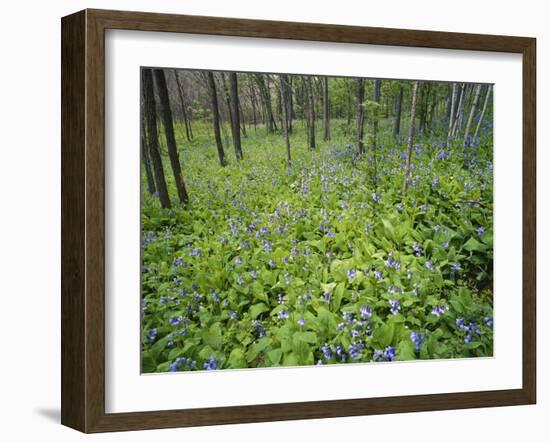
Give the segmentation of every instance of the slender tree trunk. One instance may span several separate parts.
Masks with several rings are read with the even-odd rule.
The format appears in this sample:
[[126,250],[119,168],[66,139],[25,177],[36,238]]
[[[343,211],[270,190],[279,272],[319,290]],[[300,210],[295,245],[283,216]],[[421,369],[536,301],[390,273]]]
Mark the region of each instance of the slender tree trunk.
[[269,89],[266,85],[263,74],[255,74],[255,79],[259,89],[265,109],[266,128],[268,133],[272,133],[273,131],[277,129],[273,115],[271,96]]
[[151,195],[154,195],[156,192],[156,188],[155,183],[148,152],[147,136],[146,132],[145,123],[145,118],[144,115],[141,119],[141,153],[142,159],[145,169],[147,181],[148,190]]
[[245,138],[247,137],[246,124],[246,119],[245,115],[243,111],[242,105],[242,101],[240,99],[239,101],[239,107],[238,105],[239,111],[241,124],[241,128],[242,134]]
[[186,137],[189,142],[192,138],[192,133],[190,129],[190,123],[187,116],[186,107],[183,91],[183,87],[182,86],[179,78],[178,71],[174,68],[173,73],[176,81],[182,114],[184,120],[184,124],[186,133]]
[[448,132],[447,138],[449,141],[450,137],[451,139],[454,122],[455,106],[457,95],[457,84],[453,82],[452,86],[451,101],[450,114]]
[[373,114],[373,152],[374,160],[376,161],[377,138],[379,121],[378,121],[380,113],[379,104],[380,106],[381,86],[381,80],[376,79],[378,80],[374,80],[374,92],[373,97],[374,101],[378,106],[375,107]]
[[309,129],[309,147],[314,150],[316,146],[315,135],[315,118],[316,120],[315,111],[315,106],[313,93],[312,80],[311,76],[307,76],[306,79],[307,91],[309,106],[309,122],[310,120]]
[[469,145],[471,140],[469,136],[472,122],[478,105],[481,91],[481,83],[476,86],[475,96],[474,100],[472,104],[464,135],[464,146]]
[[287,163],[288,167],[291,167],[291,154],[289,134],[289,120],[290,104],[288,76],[286,75],[280,75],[280,91],[281,99],[282,121],[283,129],[285,140],[287,155]]
[[162,208],[170,208],[171,205],[166,184],[162,161],[159,149],[158,139],[157,122],[156,107],[152,71],[151,69],[143,69],[141,70],[144,99],[144,110],[149,146],[149,151],[153,165],[154,175],[156,183],[156,188],[158,192]]
[[453,127],[452,136],[456,137],[459,134],[462,123],[464,107],[465,99],[465,84],[461,84],[461,91],[459,100],[458,104],[458,108],[456,117],[455,122]]
[[213,127],[214,133],[220,165],[223,167],[225,166],[225,155],[222,142],[220,130],[220,123],[219,108],[217,96],[216,86],[213,73],[212,71],[208,71],[206,74],[209,91],[211,102],[212,111],[213,119]]
[[231,125],[232,123],[232,134],[235,153],[237,160],[242,160],[243,156],[241,144],[240,131],[240,123],[239,104],[238,89],[237,76],[235,72],[231,72],[233,73],[229,73],[230,93]]
[[294,77],[290,76],[288,85],[289,85],[288,92],[289,107],[288,118],[288,128],[289,134],[292,134],[293,130],[293,120],[295,117],[294,104],[294,100],[293,95],[294,97],[293,86],[293,78]]
[[402,110],[403,90],[403,86],[400,85],[399,88],[397,95],[396,104],[396,114],[394,123],[393,134],[396,139],[399,135],[400,131],[401,118]]
[[405,170],[402,191],[403,195],[407,190],[408,184],[411,172],[411,165],[413,146],[415,126],[416,106],[417,100],[417,96],[419,85],[419,81],[415,81],[413,87],[411,109],[410,121],[408,134],[407,145],[407,154]]
[[357,90],[356,94],[357,102],[357,137],[358,155],[363,157],[364,153],[364,144],[363,140],[364,134],[364,104],[365,84],[363,78],[359,78],[357,81]]
[[323,138],[325,142],[330,140],[330,128],[329,105],[329,98],[328,81],[328,77],[324,76],[323,79],[323,124],[324,134]]
[[485,98],[483,107],[479,119],[476,129],[472,138],[474,140],[478,138],[478,134],[480,130],[483,121],[488,105],[489,100],[492,90],[492,85],[488,85]]
[[154,73],[159,95],[161,115],[163,123],[168,152],[169,157],[173,172],[176,186],[180,202],[184,204],[188,203],[189,199],[181,172],[181,168],[175,138],[172,115],[167,87],[164,70],[160,69],[154,69]]
[[249,82],[249,87],[251,102],[254,131],[256,132],[257,126],[256,105],[256,101],[255,92],[252,83]]

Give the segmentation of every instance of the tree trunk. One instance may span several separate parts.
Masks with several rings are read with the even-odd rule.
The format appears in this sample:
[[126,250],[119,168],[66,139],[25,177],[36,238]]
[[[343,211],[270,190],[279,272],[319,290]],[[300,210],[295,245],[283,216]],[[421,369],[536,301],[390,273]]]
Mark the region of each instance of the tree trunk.
[[232,135],[235,153],[237,160],[243,160],[243,155],[241,146],[240,129],[240,121],[239,104],[238,89],[237,76],[235,72],[231,72],[233,73],[229,73],[230,93],[230,102]]
[[402,110],[403,88],[403,86],[399,86],[399,89],[397,94],[396,109],[396,114],[394,123],[393,134],[396,139],[399,136]]
[[476,129],[472,138],[473,140],[477,139],[478,135],[480,129],[487,109],[489,98],[491,94],[492,90],[492,85],[488,85],[486,94],[483,107],[479,119]]
[[255,92],[253,86],[251,82],[249,82],[250,99],[251,103],[252,111],[252,115],[254,130],[256,133],[257,126],[256,105],[256,101]]
[[190,123],[188,119],[185,102],[183,91],[183,87],[182,86],[179,78],[178,71],[174,68],[173,73],[176,81],[179,98],[180,100],[180,104],[184,121],[185,128],[187,141],[191,141],[192,137],[192,133],[190,129]]
[[153,165],[154,175],[156,183],[156,188],[158,192],[162,208],[170,208],[171,204],[168,194],[163,167],[158,142],[157,119],[155,98],[152,73],[151,69],[142,69],[142,82],[144,98],[144,109],[149,146],[149,151]]
[[181,172],[181,168],[178,155],[173,126],[172,114],[170,104],[164,70],[160,69],[154,69],[154,73],[160,102],[160,107],[169,157],[175,180],[176,187],[180,202],[184,204],[188,203],[189,199]]
[[356,94],[357,102],[357,137],[358,155],[361,156],[364,154],[364,145],[363,141],[364,133],[364,98],[365,88],[364,79],[360,78],[357,81],[357,90]]
[[315,106],[313,93],[312,80],[311,76],[307,76],[306,79],[307,90],[309,111],[309,147],[314,150],[316,146],[315,135]]
[[254,77],[258,86],[263,103],[265,108],[266,122],[266,128],[268,133],[273,133],[274,130],[277,130],[273,114],[271,96],[270,92],[264,81],[264,77],[263,74],[256,74]]
[[281,99],[282,121],[283,129],[285,140],[287,155],[287,163],[288,167],[291,167],[291,153],[289,135],[289,124],[290,102],[289,91],[290,87],[288,83],[288,75],[280,75],[280,91]]
[[451,138],[453,129],[455,114],[455,106],[457,95],[457,84],[453,82],[452,86],[451,99],[450,114],[448,132],[447,138],[448,140]]
[[452,136],[455,137],[459,134],[462,123],[464,109],[465,97],[465,84],[461,84],[461,90],[455,122],[453,127]]
[[145,124],[145,119],[143,116],[141,119],[141,153],[142,159],[145,169],[147,181],[148,190],[151,195],[154,195],[156,192],[156,188],[155,183],[148,152],[147,138]]
[[325,142],[330,140],[330,128],[329,105],[329,100],[328,81],[328,77],[324,76],[323,79],[323,124],[324,134],[323,138]]
[[378,121],[380,113],[379,104],[380,106],[381,84],[381,80],[376,79],[378,80],[374,80],[374,92],[373,97],[374,101],[378,106],[375,107],[373,114],[373,157],[376,164],[376,157],[377,141],[378,129],[379,121]]
[[206,73],[209,92],[211,103],[213,119],[213,126],[215,138],[220,165],[223,167],[225,166],[225,155],[222,142],[220,130],[220,124],[219,107],[218,103],[216,87],[213,72],[209,71]]
[[478,105],[481,91],[481,83],[476,86],[475,96],[474,100],[472,104],[464,135],[464,146],[466,146],[470,144],[470,139],[469,135],[471,127],[472,122]]
[[415,81],[413,87],[411,109],[410,121],[408,134],[407,145],[407,156],[406,160],[405,173],[403,183],[402,192],[404,195],[407,190],[409,180],[411,171],[411,165],[413,146],[415,126],[416,104],[417,100],[417,96],[419,85],[419,81]]

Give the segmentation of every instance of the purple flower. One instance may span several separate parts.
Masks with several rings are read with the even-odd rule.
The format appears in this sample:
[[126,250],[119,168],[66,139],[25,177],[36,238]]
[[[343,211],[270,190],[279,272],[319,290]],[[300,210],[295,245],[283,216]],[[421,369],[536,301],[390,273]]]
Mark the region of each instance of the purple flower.
[[381,201],[381,197],[377,193],[373,193],[372,198],[373,196],[373,200],[377,203],[379,203]]
[[375,277],[376,280],[381,281],[383,278],[383,276],[381,272],[377,270],[376,269],[373,273]]
[[284,310],[283,310],[279,312],[277,316],[280,319],[286,319],[290,316],[289,315],[288,311]]
[[349,279],[354,279],[356,276],[356,270],[354,269],[350,269],[349,271],[348,269],[347,275]]
[[420,334],[416,332],[412,332],[410,335],[411,340],[415,345],[416,350],[420,350],[422,344],[425,340],[426,339],[426,335],[424,334]]
[[305,324],[305,320],[302,316],[297,322],[300,327],[303,327]]
[[413,242],[412,248],[416,255],[416,256],[420,256],[422,253],[422,248],[415,242],[414,244]]
[[360,308],[360,314],[363,319],[370,319],[372,316],[372,310],[370,306],[365,305]]
[[205,370],[216,370],[219,368],[219,364],[222,362],[222,358],[218,359],[211,355],[208,361],[209,362],[204,363],[203,367],[204,367]]
[[199,257],[201,254],[201,250],[199,249],[192,249],[189,253],[190,256],[195,257]]
[[439,317],[446,313],[448,310],[449,309],[448,306],[437,306],[432,309],[431,314],[435,315],[435,316]]
[[441,231],[441,227],[438,225],[437,224],[434,228],[434,231],[437,233]]
[[236,257],[235,260],[235,264],[239,265],[242,264],[243,261],[242,260],[240,257]]
[[236,319],[237,317],[237,313],[234,311],[230,311],[228,314],[231,319]]
[[433,270],[434,268],[434,266],[432,262],[431,261],[427,261],[425,264],[425,265],[429,270]]
[[480,238],[484,233],[485,231],[483,227],[479,227],[477,230],[477,234]]
[[390,311],[393,315],[397,314],[400,310],[401,308],[399,300],[394,299],[390,299],[389,301],[390,305],[391,306]]
[[156,339],[157,333],[157,329],[155,328],[151,329],[150,329],[148,333],[146,338],[148,343],[152,343]]
[[183,316],[178,316],[180,317],[171,317],[169,320],[170,325],[171,325],[174,327],[176,327],[182,324],[183,322]]
[[488,327],[492,328],[493,326],[493,318],[489,316],[485,316],[484,319],[485,322]]
[[327,360],[331,358],[332,357],[332,353],[330,347],[326,342],[322,347],[322,351],[324,356]]

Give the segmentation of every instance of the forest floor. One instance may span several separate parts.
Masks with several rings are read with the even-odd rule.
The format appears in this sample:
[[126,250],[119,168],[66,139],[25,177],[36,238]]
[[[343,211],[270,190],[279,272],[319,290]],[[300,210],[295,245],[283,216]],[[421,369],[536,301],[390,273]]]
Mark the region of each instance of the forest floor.
[[[381,122],[376,150],[372,150],[372,139],[366,139],[366,154],[359,159],[354,152],[353,131],[343,120],[333,120],[331,141],[323,141],[319,129],[316,150],[308,149],[302,124],[296,121],[291,139],[292,167],[287,167],[285,142],[280,134],[266,135],[264,127],[248,127],[243,142],[244,161],[237,161],[229,143],[224,143],[228,166],[220,167],[208,122],[194,123],[194,140],[188,143],[180,126],[175,127],[183,172],[191,203],[162,210],[157,198],[148,194],[144,176],[142,189],[142,371],[149,372],[302,365],[487,356],[493,355],[492,308],[493,212],[492,135],[488,129],[482,134],[481,144],[464,151],[460,143],[445,147],[440,134],[420,135],[415,138],[412,178],[405,196],[402,192],[405,142],[393,140],[389,120]],[[170,194],[176,195],[166,159],[165,168]]]

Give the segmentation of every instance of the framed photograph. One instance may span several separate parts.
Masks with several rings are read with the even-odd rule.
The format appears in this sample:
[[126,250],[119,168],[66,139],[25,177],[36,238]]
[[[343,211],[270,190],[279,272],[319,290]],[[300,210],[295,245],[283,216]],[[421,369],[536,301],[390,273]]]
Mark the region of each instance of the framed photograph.
[[84,433],[529,404],[536,401],[535,288],[536,277],[535,38],[97,10],[87,10],[62,18],[62,423]]

